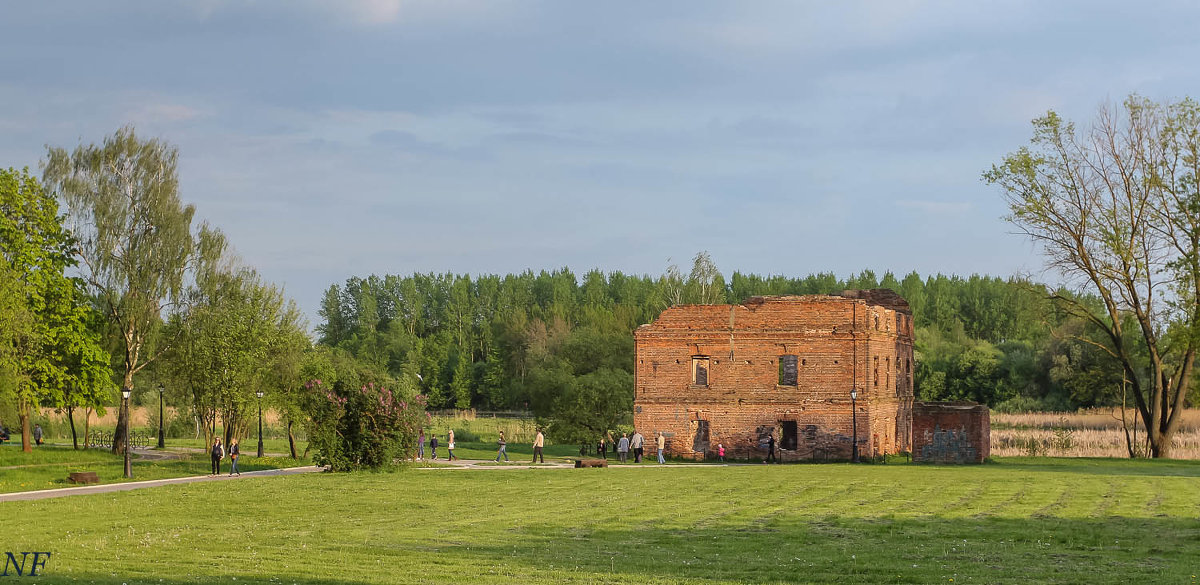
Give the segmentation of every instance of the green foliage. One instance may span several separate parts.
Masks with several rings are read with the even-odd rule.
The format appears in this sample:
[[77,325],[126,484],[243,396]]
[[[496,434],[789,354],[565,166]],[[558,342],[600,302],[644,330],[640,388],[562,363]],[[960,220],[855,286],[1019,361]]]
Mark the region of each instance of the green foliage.
[[[81,145],[72,151],[50,146],[43,175],[47,186],[67,205],[67,216],[75,239],[74,251],[81,261],[83,276],[92,298],[109,324],[108,333],[120,348],[122,369],[120,387],[134,389],[134,375],[153,362],[170,346],[171,338],[163,338],[156,348],[154,343],[165,315],[186,306],[186,282],[223,259],[226,243],[223,236],[205,223],[193,228],[194,207],[183,204],[178,194],[177,149],[158,139],[140,139],[130,126],[109,135],[101,145]],[[121,450],[127,411],[123,408],[118,416],[118,435],[113,445],[113,452]]]
[[[589,271],[579,280],[568,270],[475,276],[439,274],[353,278],[327,289],[320,311],[325,320],[318,328],[322,341],[399,378],[421,376],[420,387],[433,407],[531,411],[541,417],[558,440],[597,432],[586,425],[610,429],[624,422],[607,408],[632,402],[632,383],[615,372],[633,372],[632,330],[653,320],[667,305],[697,301],[701,283],[711,284],[709,300],[738,302],[755,295],[836,294],[853,287],[891,286],[909,301],[915,316],[917,361],[913,369],[919,398],[930,400],[969,399],[995,405],[1017,397],[1070,409],[1119,403],[1110,369],[1096,350],[1074,340],[1093,326],[1049,303],[1046,288],[1021,280],[977,276],[966,277],[877,274],[867,270],[845,279],[826,273],[797,278],[733,273],[726,283],[705,253],[700,253],[687,276],[674,267],[659,277]],[[1086,359],[1072,361],[1076,376],[1056,367],[1054,359],[1071,350]],[[566,413],[572,403],[589,420],[576,420]],[[614,371],[594,376],[581,386],[584,376],[604,368]]]
[[82,293],[80,283],[66,276],[65,270],[75,264],[71,254],[75,241],[62,224],[56,202],[28,171],[0,170],[0,279],[5,280],[0,286],[0,402],[16,405],[20,418],[27,422],[34,408],[41,406],[96,406],[105,400],[112,385],[108,359],[90,325],[95,321],[94,314]]
[[383,385],[371,381],[359,386],[351,383],[348,378],[327,385],[321,380],[314,380],[305,385],[309,393],[308,410],[310,418],[309,437],[316,454],[314,459],[318,464],[327,466],[333,471],[349,471],[361,469],[379,469],[410,457],[420,430],[427,420],[424,396],[399,396]]
[[[1012,153],[983,174],[985,180],[1000,187],[1010,210],[1009,220],[1042,250],[1047,266],[1063,276],[1078,291],[1057,291],[1053,297],[1060,309],[1089,324],[1092,330],[1076,338],[1108,353],[1107,360],[1120,365],[1120,380],[1138,409],[1155,457],[1169,455],[1173,434],[1178,430],[1189,396],[1200,337],[1200,105],[1190,98],[1161,104],[1133,94],[1120,105],[1102,107],[1093,123],[1081,130],[1052,111],[1034,120],[1031,144]],[[1055,359],[1055,375],[1072,396],[1088,396],[1098,388],[1111,387],[1112,371],[1076,368],[1088,356],[1079,354],[1075,363]]]
[[294,420],[299,410],[297,391],[301,384],[301,356],[308,347],[307,337],[300,323],[299,312],[277,287],[264,283],[252,269],[224,269],[200,271],[188,297],[189,303],[185,310],[172,316],[163,333],[175,342],[166,353],[162,371],[174,386],[186,389],[193,414],[201,419],[203,429],[209,434],[218,417],[224,427],[226,441],[235,436],[245,436],[248,425],[255,419],[256,392],[264,392],[267,406],[275,406]]

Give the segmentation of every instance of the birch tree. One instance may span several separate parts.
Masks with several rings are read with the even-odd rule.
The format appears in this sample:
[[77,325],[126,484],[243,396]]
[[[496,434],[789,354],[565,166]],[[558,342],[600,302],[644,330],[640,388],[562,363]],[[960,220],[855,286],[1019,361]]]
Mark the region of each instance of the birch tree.
[[[45,182],[66,205],[69,226],[77,239],[77,254],[84,279],[116,334],[122,355],[121,388],[133,389],[135,375],[153,361],[171,344],[169,339],[156,345],[150,342],[166,315],[180,310],[187,281],[201,263],[218,261],[224,248],[224,239],[206,224],[194,225],[194,207],[182,203],[178,191],[177,148],[161,140],[140,138],[128,125],[98,144],[80,145],[71,151],[50,146],[44,169]],[[123,451],[125,440],[124,431],[128,412],[122,405],[112,448],[115,454]]]

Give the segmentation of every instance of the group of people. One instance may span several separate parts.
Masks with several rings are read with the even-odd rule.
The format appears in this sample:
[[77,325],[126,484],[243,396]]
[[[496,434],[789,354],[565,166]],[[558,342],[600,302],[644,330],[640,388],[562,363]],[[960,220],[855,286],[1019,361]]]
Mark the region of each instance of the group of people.
[[[601,438],[596,447],[596,454],[607,459],[608,445],[614,443],[614,451],[622,463],[627,463],[631,451],[634,463],[642,463],[647,441],[640,432],[635,431],[631,436],[627,433],[622,433],[620,439],[614,441],[610,433],[607,439]],[[439,437],[433,433],[428,438],[423,428],[419,433],[414,461],[425,461],[427,442],[429,449],[429,460],[438,460]],[[533,463],[545,463],[544,452],[545,439],[542,429],[538,428],[532,444],[533,452]],[[508,442],[504,431],[499,431],[497,441],[497,452],[494,462],[510,461],[507,451]],[[660,430],[654,440],[658,464],[665,464],[664,452],[666,439],[664,434]],[[453,429],[449,429],[446,435],[447,461],[453,461],[458,459],[454,452],[455,448],[455,435]],[[719,445],[720,457],[724,458],[724,447]],[[581,447],[580,454],[584,456],[586,449]]]
[[[456,447],[454,430],[450,429],[447,434],[447,440],[446,444],[447,452],[447,460],[453,461],[458,459],[454,452]],[[415,461],[424,460],[425,455],[426,435],[423,429],[419,432],[418,445]],[[429,443],[431,454],[431,460],[438,460],[437,450],[439,443],[438,436],[434,435],[429,438]]]
[[[644,457],[645,445],[646,441],[643,435],[635,430],[631,437],[626,433],[622,433],[619,439],[614,440],[613,436],[610,432],[606,437],[601,437],[596,446],[596,455],[607,460],[609,444],[613,446],[613,450],[618,457],[620,462],[627,463],[630,451],[632,450],[634,463],[641,463]],[[664,464],[665,460],[663,455],[665,447],[665,437],[661,431],[657,433],[656,442],[658,464]],[[581,447],[580,454],[585,455],[586,447]]]
[[231,438],[227,454],[220,437],[216,437],[210,453],[211,458],[212,472],[209,477],[220,475],[220,469],[221,461],[228,455],[231,461],[230,476],[237,475],[241,476],[238,470],[238,461],[240,454],[240,450],[237,438]]
[[[533,462],[544,462],[543,448],[544,444],[544,436],[541,429],[538,429],[533,444]],[[509,461],[507,450],[507,443],[503,431],[499,431],[498,450],[495,461]],[[447,456],[446,460],[453,461],[458,459],[454,452],[455,448],[455,435],[453,429],[449,429],[446,436]],[[419,432],[415,461],[421,461],[425,459],[425,450],[427,439],[424,429]],[[437,435],[433,435],[428,438],[430,453],[430,460],[438,460],[437,449],[439,445],[439,439]]]

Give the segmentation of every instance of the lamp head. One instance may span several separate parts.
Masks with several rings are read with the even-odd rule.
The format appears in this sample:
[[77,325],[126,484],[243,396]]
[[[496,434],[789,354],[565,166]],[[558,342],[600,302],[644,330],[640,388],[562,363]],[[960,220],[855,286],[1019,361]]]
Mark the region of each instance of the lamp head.
[[852,400],[856,400],[857,399],[857,395],[858,393],[856,388],[852,388],[850,392],[850,393]]
[[127,388],[122,388],[121,394],[122,394],[123,399],[129,399],[131,394],[131,388],[125,387]]
[[256,394],[257,398],[261,399],[264,395],[264,392],[260,390],[261,391],[257,391]]

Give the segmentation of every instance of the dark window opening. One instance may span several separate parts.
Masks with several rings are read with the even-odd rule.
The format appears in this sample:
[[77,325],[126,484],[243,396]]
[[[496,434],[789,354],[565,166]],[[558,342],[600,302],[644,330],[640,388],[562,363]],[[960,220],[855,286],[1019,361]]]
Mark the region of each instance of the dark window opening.
[[695,452],[707,452],[709,449],[709,421],[705,420],[697,420],[696,427],[692,450]]
[[781,421],[782,429],[782,439],[780,445],[780,449],[795,451],[798,446],[798,429],[796,421]]
[[778,384],[786,386],[796,386],[798,378],[798,359],[796,355],[783,355],[779,357],[778,378]]
[[710,360],[708,356],[694,356],[692,359],[692,384],[699,386],[708,386],[708,382],[710,366]]

